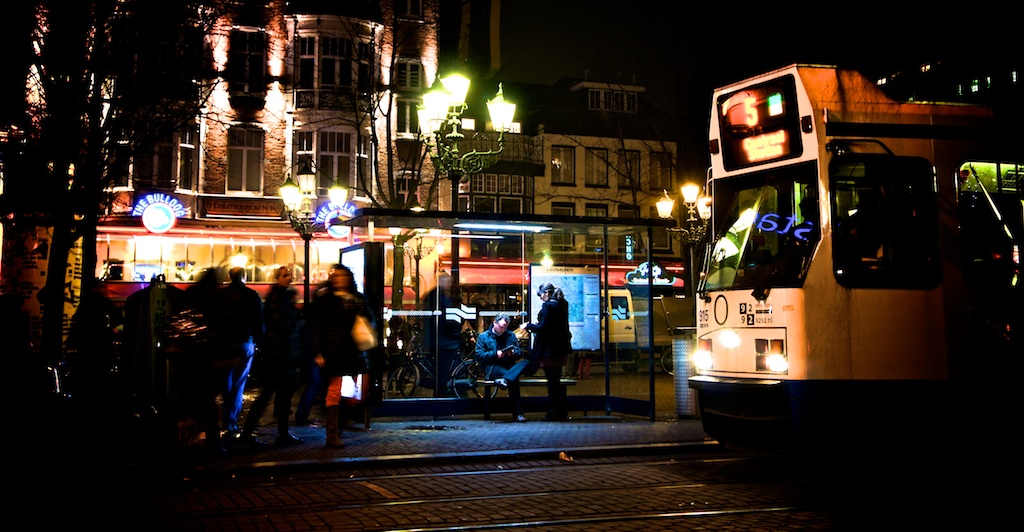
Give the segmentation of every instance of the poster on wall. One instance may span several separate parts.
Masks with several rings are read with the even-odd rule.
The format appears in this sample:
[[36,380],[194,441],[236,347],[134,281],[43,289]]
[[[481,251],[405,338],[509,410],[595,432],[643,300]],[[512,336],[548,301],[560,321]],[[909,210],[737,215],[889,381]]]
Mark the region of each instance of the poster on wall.
[[569,307],[569,324],[572,337],[571,342],[574,350],[599,350],[601,345],[601,288],[598,268],[582,266],[563,266],[557,265],[546,267],[540,264],[530,264],[530,310],[529,321],[535,322],[542,303],[537,294],[539,287],[546,283],[551,283],[562,290]]

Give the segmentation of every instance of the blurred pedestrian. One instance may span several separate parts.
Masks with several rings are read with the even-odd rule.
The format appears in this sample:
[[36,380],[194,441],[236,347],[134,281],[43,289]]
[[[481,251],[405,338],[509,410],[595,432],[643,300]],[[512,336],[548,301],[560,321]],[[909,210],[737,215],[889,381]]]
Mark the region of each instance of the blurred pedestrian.
[[316,362],[323,370],[322,374],[327,383],[325,403],[326,446],[338,448],[344,447],[339,419],[342,402],[342,386],[343,376],[355,377],[366,372],[368,368],[364,354],[357,348],[351,332],[357,316],[364,316],[376,327],[368,302],[363,295],[357,291],[352,272],[342,264],[334,264],[329,272],[329,286],[319,289],[315,298],[313,348]]
[[301,391],[299,400],[296,407],[295,426],[306,426],[310,424],[310,414],[314,406],[323,404],[323,391],[324,386],[321,369],[314,359],[314,353],[312,347],[312,339],[314,318],[313,314],[316,308],[315,299],[316,294],[322,289],[330,286],[330,282],[325,280],[313,289],[311,295],[310,308],[302,308],[306,327],[306,332],[303,338],[302,360],[300,364],[300,372],[299,387]]
[[188,310],[192,319],[199,321],[198,326],[207,328],[205,332],[197,335],[187,351],[175,357],[176,373],[182,392],[182,399],[186,415],[192,416],[198,421],[201,431],[205,433],[205,448],[213,454],[223,454],[225,450],[221,441],[220,413],[217,398],[224,390],[224,384],[228,378],[232,361],[217,347],[213,320],[216,314],[216,295],[220,286],[215,268],[206,268],[198,274],[196,282],[185,289],[184,308]]
[[518,422],[527,421],[522,406],[519,377],[531,362],[527,359],[523,358],[518,339],[512,332],[508,331],[509,317],[506,313],[499,313],[495,317],[490,328],[477,337],[475,347],[475,358],[481,369],[485,379],[494,380],[497,385],[508,391],[512,406],[513,419]]
[[292,403],[298,381],[299,368],[302,358],[304,322],[296,303],[296,290],[291,286],[292,274],[290,268],[283,266],[276,269],[275,283],[271,288],[263,304],[263,314],[265,325],[263,341],[257,353],[253,371],[259,384],[259,391],[250,408],[240,438],[247,442],[258,442],[254,431],[272,397],[274,398],[274,416],[277,422],[277,445],[302,443],[302,439],[291,434],[288,429]]
[[563,367],[572,351],[569,324],[569,306],[561,289],[550,283],[545,283],[540,286],[537,294],[543,303],[538,313],[536,323],[524,322],[520,328],[535,334],[531,356],[538,361],[540,368],[544,371],[549,399],[549,408],[543,421],[564,421],[568,419],[566,389],[561,380]]
[[231,359],[228,375],[225,382],[223,420],[224,427],[232,437],[237,436],[239,432],[238,420],[243,406],[243,395],[256,349],[261,344],[264,331],[262,304],[261,298],[257,292],[245,285],[246,277],[245,269],[241,267],[232,267],[229,271],[229,284],[217,290],[216,299],[215,329],[218,346],[224,356]]
[[[434,353],[439,384],[447,381],[441,375],[450,375],[455,366],[461,359],[463,344],[462,321],[446,320],[446,308],[459,308],[461,300],[458,287],[454,286],[452,276],[446,273],[440,273],[437,286],[428,292],[422,300],[425,310],[435,311],[435,315],[425,319],[423,348],[430,353]],[[436,389],[438,395],[452,395],[454,390]]]

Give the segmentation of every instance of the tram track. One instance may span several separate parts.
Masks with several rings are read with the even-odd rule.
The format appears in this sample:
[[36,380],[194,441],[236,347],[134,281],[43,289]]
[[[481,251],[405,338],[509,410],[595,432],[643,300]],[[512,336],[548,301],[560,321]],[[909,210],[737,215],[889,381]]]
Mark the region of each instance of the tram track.
[[[472,464],[456,470],[451,467],[353,471],[341,478],[337,473],[306,473],[299,475],[261,479],[248,478],[244,484],[221,479],[152,498],[152,525],[159,530],[225,530],[265,523],[301,521],[312,529],[409,530],[450,530],[491,529],[518,526],[565,529],[634,529],[642,524],[645,529],[688,529],[682,522],[727,519],[752,519],[758,515],[811,515],[818,511],[804,470],[790,468],[786,473],[762,457],[730,453],[705,456],[582,458],[571,463],[548,460]],[[206,508],[202,510],[179,513],[174,508]]]

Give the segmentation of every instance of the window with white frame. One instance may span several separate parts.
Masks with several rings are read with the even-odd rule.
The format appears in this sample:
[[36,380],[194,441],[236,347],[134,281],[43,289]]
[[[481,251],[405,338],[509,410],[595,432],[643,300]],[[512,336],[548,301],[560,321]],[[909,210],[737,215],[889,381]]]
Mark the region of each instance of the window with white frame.
[[262,167],[264,148],[264,133],[260,128],[243,126],[233,126],[228,132],[228,156],[227,193],[259,193],[262,189]]
[[227,74],[228,86],[229,91],[233,92],[254,93],[266,91],[266,37],[264,32],[240,29],[233,29],[230,34]]
[[618,152],[617,177],[617,184],[619,188],[632,188],[639,184],[641,175],[640,154],[639,150],[621,150]]
[[585,151],[585,185],[592,187],[604,187],[608,186],[608,150],[600,148],[587,148]]
[[321,88],[325,89],[351,87],[353,83],[353,67],[350,59],[352,54],[352,40],[338,37],[320,36],[321,50],[320,79]]
[[[603,252],[605,247],[604,235],[586,235],[586,252]],[[585,216],[589,217],[608,218],[608,206],[603,204],[591,203],[585,204]]]
[[136,190],[154,188],[172,188],[174,182],[173,177],[174,173],[175,151],[173,147],[172,140],[168,138],[158,142],[147,151],[136,155],[133,159],[133,186]]
[[522,198],[500,197],[499,212],[503,214],[523,214],[523,202]]
[[317,130],[319,148],[317,172],[318,178],[318,193],[325,194],[335,183],[346,188],[352,188],[354,183],[352,179],[352,133],[338,130]]
[[514,195],[527,195],[526,190],[526,180],[524,176],[520,175],[512,175],[510,181],[510,193]]
[[672,182],[672,158],[670,154],[666,152],[651,152],[650,157],[650,189],[655,191],[665,189],[663,190],[670,190],[675,188]]
[[177,188],[185,190],[198,190],[198,167],[199,163],[198,148],[198,127],[194,124],[188,124],[179,129],[178,140],[178,179]]
[[496,198],[493,196],[474,196],[473,200],[473,207],[472,212],[483,213],[492,213],[496,212]]
[[316,70],[316,37],[302,37],[298,39],[298,62],[296,88],[301,89],[311,89],[315,88]]
[[423,17],[422,0],[395,0],[394,5],[395,16],[398,18],[413,19],[420,19]]
[[[655,227],[652,232],[652,249],[659,251],[671,251],[671,239],[668,231],[659,227]],[[648,218],[653,219],[660,219],[656,206],[650,206],[648,209]]]
[[395,65],[395,72],[393,86],[394,90],[419,90],[423,88],[423,71],[421,63],[417,60],[399,59]]
[[417,136],[419,133],[419,129],[417,108],[419,100],[403,98],[399,98],[396,102],[397,107],[396,120],[397,133],[410,136]]
[[[552,251],[569,252],[574,251],[574,242],[572,234],[559,234],[551,234],[552,247]],[[575,206],[571,203],[554,202],[551,208],[552,215],[558,217],[571,218],[575,216]]]
[[571,185],[575,185],[575,178],[574,161],[575,151],[573,147],[565,146],[553,146],[551,160],[551,184]]

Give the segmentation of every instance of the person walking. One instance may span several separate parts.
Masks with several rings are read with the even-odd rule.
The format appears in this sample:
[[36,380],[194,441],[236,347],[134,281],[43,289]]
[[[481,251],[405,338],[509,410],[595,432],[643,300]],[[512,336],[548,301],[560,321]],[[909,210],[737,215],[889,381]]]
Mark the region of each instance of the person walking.
[[545,283],[540,286],[537,294],[543,303],[538,313],[536,323],[524,322],[520,328],[534,334],[532,357],[537,360],[540,368],[544,371],[549,399],[549,409],[543,421],[564,421],[568,419],[566,389],[561,380],[563,367],[572,351],[569,324],[569,304],[565,299],[561,289],[550,283]]
[[356,290],[352,272],[342,264],[334,264],[329,273],[329,286],[319,289],[314,300],[314,331],[312,345],[316,363],[322,368],[322,375],[327,382],[325,401],[325,415],[326,443],[328,447],[340,448],[344,447],[339,419],[342,402],[341,388],[344,375],[354,377],[366,372],[368,367],[365,357],[357,348],[351,332],[358,315],[365,317],[376,327],[375,321],[365,297]]
[[177,358],[178,372],[186,412],[195,417],[205,435],[204,445],[208,452],[215,455],[226,454],[221,437],[220,412],[216,397],[222,393],[230,370],[231,360],[217,346],[213,319],[216,314],[216,293],[220,287],[216,269],[208,268],[200,272],[195,283],[184,290],[184,307],[191,311],[191,316],[199,322],[198,327],[206,327],[206,332],[198,337],[189,346],[189,352]]
[[492,380],[503,389],[507,389],[512,406],[513,419],[518,422],[526,422],[522,404],[519,377],[531,362],[522,356],[518,338],[508,330],[510,319],[506,313],[500,313],[495,316],[491,326],[477,337],[474,356],[481,369],[485,379]]
[[239,431],[238,421],[243,405],[245,384],[249,376],[255,351],[262,341],[264,330],[262,304],[261,296],[254,290],[245,285],[246,276],[244,267],[232,267],[229,271],[229,284],[217,290],[216,297],[215,329],[219,351],[230,361],[223,395],[224,399],[223,424],[231,437],[238,437]]
[[259,383],[259,390],[247,415],[240,438],[243,442],[254,443],[259,441],[255,434],[255,430],[272,398],[274,398],[274,414],[277,424],[276,445],[298,444],[304,441],[289,432],[289,418],[298,380],[299,368],[302,358],[304,322],[296,303],[296,290],[291,286],[292,274],[288,266],[280,266],[275,273],[275,283],[271,288],[263,304],[265,331],[260,349],[255,355],[256,359],[253,371]]
[[314,320],[313,313],[316,309],[315,298],[316,294],[322,289],[330,286],[330,282],[326,280],[319,283],[311,292],[310,308],[303,308],[302,311],[307,330],[302,338],[303,344],[299,384],[301,390],[295,413],[295,426],[308,426],[310,422],[310,415],[314,406],[318,405],[322,406],[323,400],[323,387],[322,370],[313,358],[315,354],[311,346]]
[[[446,319],[446,308],[459,308],[461,300],[458,294],[458,287],[454,285],[452,276],[447,273],[441,273],[438,278],[438,284],[422,298],[425,310],[434,311],[435,315],[428,317],[425,321],[423,347],[430,352],[436,354],[437,386],[443,380],[442,375],[449,375],[461,358],[463,342],[462,328],[463,322]],[[447,395],[454,395],[454,390],[440,389],[436,390],[438,396]]]

